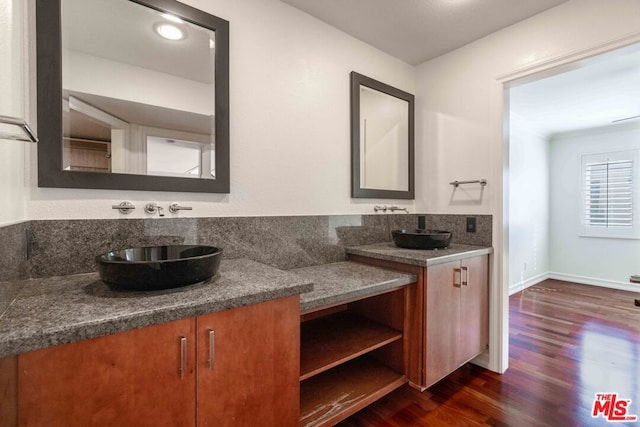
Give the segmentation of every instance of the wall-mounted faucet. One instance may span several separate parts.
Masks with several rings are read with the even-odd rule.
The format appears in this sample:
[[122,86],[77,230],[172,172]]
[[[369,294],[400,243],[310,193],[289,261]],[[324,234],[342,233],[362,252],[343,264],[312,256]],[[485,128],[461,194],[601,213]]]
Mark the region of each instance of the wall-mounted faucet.
[[163,208],[156,203],[154,202],[150,202],[152,203],[147,203],[145,206],[145,212],[149,214],[153,214],[157,212],[160,217],[164,217],[164,212]]
[[380,206],[376,205],[378,206],[374,206],[374,212],[376,212],[380,211],[385,212],[388,210],[392,212],[397,211],[404,211],[408,214],[409,212],[407,208],[400,208],[397,206],[389,206],[389,207],[385,205],[384,206]]
[[169,207],[169,212],[173,214],[177,214],[180,210],[192,210],[192,207],[182,206],[178,203],[171,203]]

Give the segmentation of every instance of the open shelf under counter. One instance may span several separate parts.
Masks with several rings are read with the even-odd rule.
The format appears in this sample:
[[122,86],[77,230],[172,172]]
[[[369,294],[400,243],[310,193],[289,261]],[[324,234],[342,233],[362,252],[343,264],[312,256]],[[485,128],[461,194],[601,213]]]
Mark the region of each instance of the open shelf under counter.
[[393,370],[374,360],[366,357],[361,357],[356,360],[350,361],[309,379],[301,382],[300,425],[305,427],[326,426],[331,426],[339,422],[394,390],[408,382],[406,376]]
[[341,312],[328,316],[303,322],[301,326],[301,381],[328,370],[338,365],[393,342],[401,340],[403,336],[402,332],[350,312]]
[[300,426],[332,426],[408,382],[409,367],[417,363],[408,352],[414,324],[411,316],[416,294],[416,275],[352,262],[342,262],[334,264],[298,269],[297,273],[314,283],[314,291],[301,297],[300,394]]

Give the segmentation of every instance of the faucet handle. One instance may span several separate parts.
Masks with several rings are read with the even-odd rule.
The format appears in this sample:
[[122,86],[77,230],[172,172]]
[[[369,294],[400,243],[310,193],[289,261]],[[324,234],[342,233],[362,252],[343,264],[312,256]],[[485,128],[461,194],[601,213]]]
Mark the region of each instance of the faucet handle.
[[118,209],[120,213],[124,214],[128,214],[135,209],[135,205],[132,203],[128,201],[124,201],[117,205],[112,205],[112,209]]
[[194,208],[190,207],[184,206],[179,205],[179,203],[172,203],[169,207],[169,211],[174,214],[178,213],[181,210],[191,210]]

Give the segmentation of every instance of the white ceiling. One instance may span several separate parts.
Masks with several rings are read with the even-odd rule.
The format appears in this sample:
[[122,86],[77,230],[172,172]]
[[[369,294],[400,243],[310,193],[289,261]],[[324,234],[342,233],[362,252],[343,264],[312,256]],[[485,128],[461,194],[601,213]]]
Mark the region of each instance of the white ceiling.
[[154,23],[168,22],[158,12],[127,0],[63,0],[62,5],[63,47],[123,63],[154,70],[197,81],[210,84],[213,78],[213,52],[210,46],[210,39],[214,38],[214,33],[207,29],[188,23],[177,24],[187,35],[184,40],[172,41],[164,39],[157,35],[154,29]]
[[546,138],[555,133],[612,125],[614,121],[640,115],[640,46],[632,46],[627,48],[599,56],[587,61],[578,68],[516,87],[510,89],[510,112],[517,115]]
[[458,48],[473,41],[567,1],[564,0],[312,0],[281,0],[383,51],[412,65],[416,65]]

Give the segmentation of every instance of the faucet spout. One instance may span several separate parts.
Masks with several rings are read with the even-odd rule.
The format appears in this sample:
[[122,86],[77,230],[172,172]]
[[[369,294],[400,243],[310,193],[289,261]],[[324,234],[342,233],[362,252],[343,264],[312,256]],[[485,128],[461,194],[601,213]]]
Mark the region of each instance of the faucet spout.
[[150,214],[154,214],[157,212],[160,217],[164,217],[165,216],[164,211],[164,209],[156,203],[155,202],[151,202],[146,204],[144,209],[146,213]]

